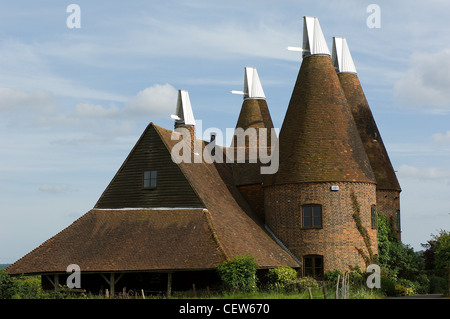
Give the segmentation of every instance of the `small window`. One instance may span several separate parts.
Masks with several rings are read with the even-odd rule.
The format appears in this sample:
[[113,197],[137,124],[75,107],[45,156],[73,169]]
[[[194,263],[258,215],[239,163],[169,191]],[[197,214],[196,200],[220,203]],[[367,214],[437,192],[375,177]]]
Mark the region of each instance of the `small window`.
[[323,277],[324,272],[323,261],[323,256],[319,255],[308,255],[303,258],[304,264],[303,262],[304,268],[304,276],[311,277],[317,279],[322,279]]
[[156,188],[157,184],[157,171],[144,171],[144,188]]
[[302,206],[302,226],[305,228],[321,228],[322,226],[322,206],[320,205],[313,204],[311,205],[306,205]]
[[371,228],[373,229],[377,229],[377,216],[376,207],[377,206],[373,205],[371,207]]
[[401,231],[400,216],[400,210],[397,210],[396,213],[396,228],[397,232],[400,232]]

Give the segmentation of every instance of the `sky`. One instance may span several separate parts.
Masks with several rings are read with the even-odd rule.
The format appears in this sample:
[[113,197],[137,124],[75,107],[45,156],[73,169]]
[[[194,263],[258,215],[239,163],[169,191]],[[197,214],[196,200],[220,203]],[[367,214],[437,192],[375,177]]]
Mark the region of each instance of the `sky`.
[[[444,0],[416,1],[407,0],[385,1],[346,0],[214,1],[198,0],[174,1],[30,0],[10,1],[0,0],[0,263],[12,263],[67,227],[93,207],[149,123],[172,129],[178,89],[188,90],[195,117],[206,128],[217,128],[224,132],[235,127],[242,103],[242,96],[231,94],[231,90],[243,90],[244,66],[257,68],[275,127],[281,127],[302,60],[301,53],[285,50],[289,46],[302,46],[303,15],[318,17],[330,50],[333,36],[346,37],[361,83],[402,188],[401,199],[402,241],[417,250],[441,229],[450,230],[450,32],[450,2]],[[369,4],[376,4],[379,11],[368,10]],[[80,12],[71,10],[70,4],[77,4]],[[367,23],[378,17],[378,26]]]

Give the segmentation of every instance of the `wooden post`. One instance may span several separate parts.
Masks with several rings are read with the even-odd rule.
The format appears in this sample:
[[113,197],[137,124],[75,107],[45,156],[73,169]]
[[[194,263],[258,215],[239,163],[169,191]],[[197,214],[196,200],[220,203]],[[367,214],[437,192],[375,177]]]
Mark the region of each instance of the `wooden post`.
[[197,297],[195,284],[193,284],[193,289],[194,297]]
[[327,291],[325,283],[323,285],[323,291],[324,299],[327,299]]
[[310,299],[314,299],[313,298],[311,290],[311,287],[308,287],[308,291]]
[[54,290],[57,291],[59,287],[59,276],[58,274],[54,274]]
[[115,291],[115,273],[111,272],[110,275],[110,287],[111,295],[114,299]]
[[338,274],[336,289],[335,294],[335,299],[339,299],[339,289],[340,275]]
[[172,288],[172,274],[170,271],[168,274],[167,291],[167,296],[169,297],[171,296]]

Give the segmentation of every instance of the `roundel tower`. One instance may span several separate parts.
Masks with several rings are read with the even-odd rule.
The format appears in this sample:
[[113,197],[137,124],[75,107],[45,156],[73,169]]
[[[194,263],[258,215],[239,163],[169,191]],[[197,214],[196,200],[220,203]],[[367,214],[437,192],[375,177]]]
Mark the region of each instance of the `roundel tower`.
[[314,17],[304,17],[303,26],[303,59],[278,139],[276,149],[279,155],[279,167],[277,173],[264,176],[265,220],[268,228],[302,263],[303,275],[320,278],[329,270],[347,271],[356,265],[364,269],[377,253],[377,239],[370,208],[376,204],[376,180],[335,69],[318,20]]
[[400,196],[401,188],[392,165],[374,118],[358,77],[355,65],[354,65],[346,39],[341,37],[333,37],[332,60],[352,114],[372,168],[377,184],[376,190],[377,202],[377,206],[371,209],[389,217],[396,232],[398,238],[401,239],[400,216]]

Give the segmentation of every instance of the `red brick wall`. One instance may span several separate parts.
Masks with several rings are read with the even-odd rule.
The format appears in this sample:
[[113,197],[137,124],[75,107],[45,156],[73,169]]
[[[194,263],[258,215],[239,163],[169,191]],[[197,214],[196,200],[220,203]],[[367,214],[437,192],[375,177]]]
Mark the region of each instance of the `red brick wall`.
[[391,219],[393,227],[396,232],[399,240],[401,238],[401,229],[397,229],[396,216],[396,212],[400,210],[400,192],[393,190],[376,190],[377,206],[377,211],[382,214],[389,217]]
[[[324,272],[337,269],[344,271],[355,265],[359,265],[361,269],[365,269],[365,263],[355,247],[362,248],[367,254],[367,249],[352,217],[354,210],[350,194],[353,189],[359,203],[362,225],[367,229],[371,242],[372,253],[377,254],[377,244],[376,229],[371,228],[371,206],[376,204],[376,195],[375,184],[367,183],[345,183],[309,183],[278,185],[265,188],[265,209],[266,223],[275,234],[287,247],[293,253],[302,261],[304,255],[322,255],[324,263]],[[302,229],[301,208],[305,204],[322,204],[322,229]],[[331,191],[331,186],[339,186],[339,191]]]

